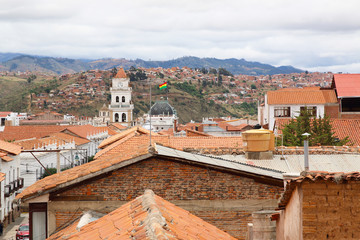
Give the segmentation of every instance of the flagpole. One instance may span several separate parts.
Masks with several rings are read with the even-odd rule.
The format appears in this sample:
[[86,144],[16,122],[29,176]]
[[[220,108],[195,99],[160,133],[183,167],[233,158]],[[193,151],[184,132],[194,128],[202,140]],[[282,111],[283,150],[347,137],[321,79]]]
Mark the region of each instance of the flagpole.
[[150,134],[149,145],[151,148],[151,126],[152,128],[151,123],[151,81],[149,77],[150,94],[150,106],[149,104],[150,108],[149,112],[150,126]]

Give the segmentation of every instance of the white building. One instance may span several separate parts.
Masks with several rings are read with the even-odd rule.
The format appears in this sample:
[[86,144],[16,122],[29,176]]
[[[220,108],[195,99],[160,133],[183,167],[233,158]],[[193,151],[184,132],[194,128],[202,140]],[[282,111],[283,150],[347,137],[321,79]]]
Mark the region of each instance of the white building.
[[334,89],[321,89],[318,87],[309,87],[304,89],[294,88],[284,89],[273,91],[269,91],[265,96],[265,101],[263,105],[258,107],[258,120],[261,126],[268,125],[268,130],[274,130],[276,119],[281,118],[293,118],[300,115],[299,114],[303,111],[307,110],[311,115],[317,118],[324,117],[327,110],[334,106],[338,105],[336,95]]
[[20,122],[20,120],[24,120],[27,119],[27,114],[25,113],[7,112],[0,112],[0,131],[3,131],[5,126],[19,126]]
[[174,123],[174,121],[178,119],[176,111],[169,103],[167,100],[159,100],[161,101],[156,101],[154,105],[150,108],[150,113],[146,115],[144,116],[145,122],[143,125],[144,128],[149,130],[150,128],[150,115],[151,113],[151,130],[155,132],[159,132],[163,130],[168,130],[168,129],[173,127]]
[[24,182],[22,177],[21,179],[20,168],[20,159],[21,147],[12,143],[7,142],[0,140],[0,181],[1,185],[0,208],[0,220],[5,226],[11,223],[17,217],[19,213],[19,209],[17,205],[13,204],[16,194],[23,184]]
[[[118,71],[116,76],[112,80],[112,87],[110,88],[111,96],[111,102],[109,106],[109,111],[107,116],[100,116],[101,117],[109,117],[111,122],[118,122],[125,126],[131,126],[133,121],[133,112],[134,106],[131,99],[132,95],[132,89],[129,85],[130,79],[126,76],[125,72],[121,67]],[[106,111],[100,111],[100,114],[104,114],[106,115]]]

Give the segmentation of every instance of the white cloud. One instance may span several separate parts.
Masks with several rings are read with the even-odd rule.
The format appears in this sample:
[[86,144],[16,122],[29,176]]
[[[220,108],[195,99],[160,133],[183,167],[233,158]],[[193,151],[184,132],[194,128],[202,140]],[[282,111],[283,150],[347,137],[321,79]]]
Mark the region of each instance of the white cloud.
[[179,1],[157,0],[135,0],[131,1],[119,0],[75,0],[1,0],[0,17],[0,28],[3,36],[0,40],[0,52],[21,52],[33,54],[80,58],[124,57],[133,59],[137,58],[163,60],[184,56],[228,58],[242,58],[253,61],[258,61],[275,65],[291,65],[307,69],[344,68],[359,72],[356,67],[360,57],[360,16],[358,9],[360,2],[353,0],[342,1],[312,0],[295,1],[291,0],[274,0],[270,1],[260,0],[246,1],[222,0],[185,0]]

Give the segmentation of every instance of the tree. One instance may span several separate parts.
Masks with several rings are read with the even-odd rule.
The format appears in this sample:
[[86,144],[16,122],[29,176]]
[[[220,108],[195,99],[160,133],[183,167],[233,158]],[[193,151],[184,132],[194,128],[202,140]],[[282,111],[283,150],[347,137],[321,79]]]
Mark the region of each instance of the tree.
[[30,85],[31,82],[37,78],[37,76],[33,74],[31,74],[27,79],[27,81]]
[[257,88],[255,84],[251,84],[251,89],[257,89]]
[[117,71],[118,71],[116,67],[114,67],[111,71],[112,76],[115,77],[117,73]]
[[[319,145],[332,146],[341,146],[346,144],[351,140],[347,137],[341,140],[334,136],[334,132],[330,122],[330,119],[327,115],[323,118],[313,118],[309,111],[304,110],[295,118],[290,120],[290,122],[284,126],[282,130],[283,134],[283,142],[284,146],[303,146],[303,142],[306,138],[302,134],[306,133],[310,133],[309,140],[309,146]],[[281,139],[278,139],[278,144],[281,144]]]
[[218,71],[219,74],[226,76],[233,76],[233,74],[224,68],[219,68]]

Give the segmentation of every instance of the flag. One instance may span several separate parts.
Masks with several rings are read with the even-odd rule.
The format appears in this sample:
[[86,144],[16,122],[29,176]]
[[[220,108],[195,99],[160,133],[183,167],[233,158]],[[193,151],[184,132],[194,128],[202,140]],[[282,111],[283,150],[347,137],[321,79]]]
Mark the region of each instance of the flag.
[[159,89],[163,89],[167,88],[167,82],[164,83],[160,85],[159,84]]

